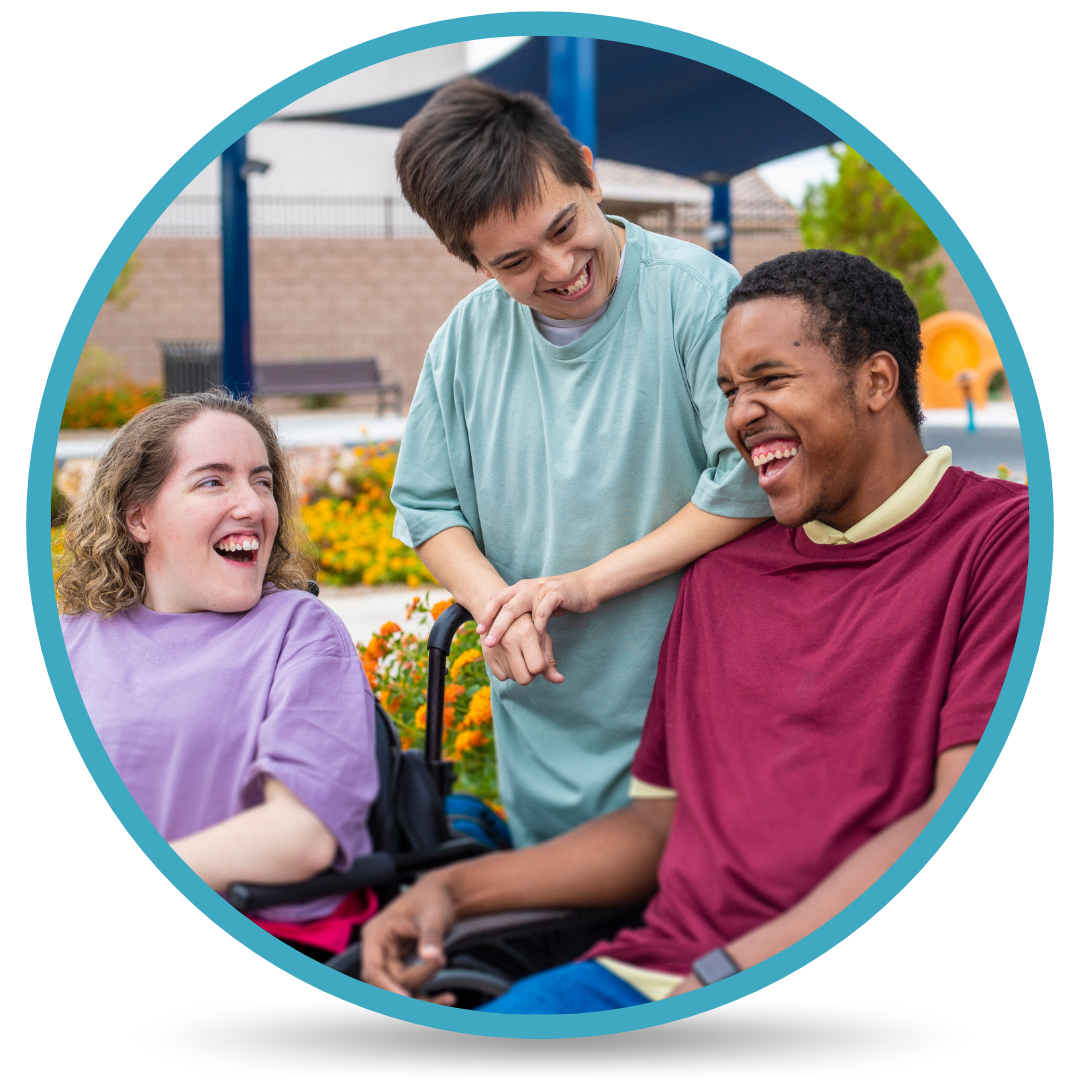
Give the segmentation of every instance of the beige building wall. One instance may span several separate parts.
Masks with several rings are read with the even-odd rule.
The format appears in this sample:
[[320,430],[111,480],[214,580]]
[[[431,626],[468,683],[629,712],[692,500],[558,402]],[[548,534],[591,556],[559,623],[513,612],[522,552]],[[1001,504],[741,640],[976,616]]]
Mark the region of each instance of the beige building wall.
[[[734,264],[742,275],[759,263],[802,247],[801,238],[799,232],[742,232],[735,230],[732,241],[732,256]],[[933,261],[940,261],[947,269],[940,283],[949,309],[963,311],[983,318],[974,298],[959,272],[943,248],[933,257]]]
[[[401,382],[407,403],[412,397],[429,341],[456,304],[485,279],[449,254],[433,239],[257,238],[252,241],[252,300],[253,352],[256,362],[377,356],[387,380]],[[217,340],[220,336],[220,245],[216,239],[146,239],[138,250],[142,265],[131,286],[135,297],[123,311],[106,303],[94,325],[88,340],[125,359],[130,376],[138,383],[161,383],[160,340]],[[733,261],[742,274],[760,262],[801,247],[797,232],[734,232]],[[943,283],[950,308],[980,314],[970,292],[949,259],[942,253],[948,271]]]
[[[364,239],[349,238],[255,239],[251,246],[253,356],[257,361],[377,356],[388,381],[399,381],[411,399],[429,341],[456,304],[485,279],[449,254],[433,239]],[[91,330],[88,341],[124,358],[130,377],[142,384],[162,381],[159,340],[216,340],[220,338],[220,245],[216,239],[147,239],[137,249],[142,265],[132,284],[133,299],[123,311],[106,303]]]

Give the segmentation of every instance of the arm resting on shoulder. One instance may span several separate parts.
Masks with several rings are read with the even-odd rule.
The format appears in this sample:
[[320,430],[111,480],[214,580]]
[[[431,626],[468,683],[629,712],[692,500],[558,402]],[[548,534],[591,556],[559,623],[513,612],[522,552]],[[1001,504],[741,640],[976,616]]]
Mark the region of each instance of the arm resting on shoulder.
[[[968,743],[947,749],[937,757],[934,787],[929,799],[915,811],[897,820],[855,851],[801,900],[786,912],[729,943],[724,949],[741,969],[760,963],[811,933],[845,908],[877,881],[907,849],[923,830],[952,789],[975,749],[977,743]],[[695,976],[691,976],[672,993],[681,993],[701,986]]]
[[[647,898],[656,888],[656,871],[670,828],[675,799],[634,800],[631,806],[597,818],[561,836],[534,847],[484,856],[429,873],[363,927],[363,980],[404,996],[412,994],[446,963],[441,942],[458,919],[489,913],[535,908],[600,907],[626,904]],[[406,962],[415,947],[417,963]]]
[[[484,608],[492,594],[505,589],[506,583],[479,549],[470,530],[461,526],[454,526],[436,534],[416,548],[417,555],[439,583],[473,614]],[[512,622],[501,641],[490,647],[483,646],[484,657],[495,677],[501,681],[511,678],[524,686],[541,673],[549,682],[560,683],[564,677],[557,671],[550,638],[546,631],[537,631],[527,613]]]
[[264,802],[208,828],[173,842],[172,848],[215,891],[222,892],[235,882],[266,884],[288,884],[304,881],[330,867],[336,857],[338,845],[334,836],[318,817],[278,780],[268,776],[264,783]]
[[567,612],[590,612],[605,601],[653,583],[683,568],[701,556],[737,538],[767,518],[729,518],[703,511],[691,501],[666,522],[642,538],[613,552],[597,562],[580,570],[557,576],[523,580],[490,596],[478,619],[478,628],[482,634],[487,627],[484,645],[495,646],[512,623],[530,613],[538,633],[545,634],[548,618]]

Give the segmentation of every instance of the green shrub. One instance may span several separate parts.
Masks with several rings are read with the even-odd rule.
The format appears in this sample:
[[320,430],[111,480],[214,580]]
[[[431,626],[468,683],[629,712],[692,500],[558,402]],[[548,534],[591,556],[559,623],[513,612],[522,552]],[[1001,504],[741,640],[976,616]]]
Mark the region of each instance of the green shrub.
[[128,377],[123,359],[92,343],[84,348],[71,384],[61,423],[62,429],[113,429],[121,426],[139,412],[162,399],[164,390],[156,386],[139,386]]
[[121,426],[139,412],[162,400],[163,392],[161,387],[141,387],[128,380],[115,386],[78,388],[73,387],[66,402],[61,424],[62,429],[113,429]]
[[68,506],[66,498],[56,485],[55,476],[52,483],[51,504],[51,522],[54,527],[61,525],[66,518],[68,510]]

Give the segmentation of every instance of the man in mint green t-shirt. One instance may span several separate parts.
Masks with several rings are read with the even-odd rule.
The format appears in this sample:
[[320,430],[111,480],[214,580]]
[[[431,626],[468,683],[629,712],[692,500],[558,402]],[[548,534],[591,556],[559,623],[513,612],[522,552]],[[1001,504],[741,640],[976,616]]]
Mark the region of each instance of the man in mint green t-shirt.
[[682,567],[769,516],[768,502],[724,431],[726,403],[716,384],[721,324],[738,273],[708,251],[603,215],[590,149],[578,146],[543,102],[468,80],[444,88],[405,128],[396,158],[405,197],[450,249],[490,279],[456,307],[431,344],[408,416],[392,496],[397,509],[395,535],[416,550],[437,579],[478,618],[489,670],[501,789],[516,844],[536,843],[627,803],[628,774],[653,686],[659,647],[673,606]]

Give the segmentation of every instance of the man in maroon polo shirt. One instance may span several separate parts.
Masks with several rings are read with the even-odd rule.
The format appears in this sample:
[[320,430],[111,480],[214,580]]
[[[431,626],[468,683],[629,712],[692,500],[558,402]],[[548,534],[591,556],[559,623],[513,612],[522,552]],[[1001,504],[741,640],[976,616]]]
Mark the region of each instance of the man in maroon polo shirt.
[[[975,748],[997,700],[1016,638],[1027,574],[1027,488],[953,468],[948,447],[927,454],[922,445],[916,375],[921,348],[917,313],[898,281],[865,259],[831,251],[807,250],[756,267],[731,294],[719,361],[719,384],[729,400],[727,433],[756,471],[776,518],[693,563],[685,574],[660,656],[653,697],[632,771],[631,805],[531,849],[497,854],[431,873],[364,928],[364,979],[397,993],[414,993],[444,961],[440,943],[455,919],[517,908],[616,905],[652,896],[642,925],[597,945],[580,961],[523,980],[485,1010],[522,1013],[584,1012],[636,1004],[697,988],[764,960],[814,930],[857,898],[905,851],[945,799]],[[421,962],[405,965],[414,946]]]

